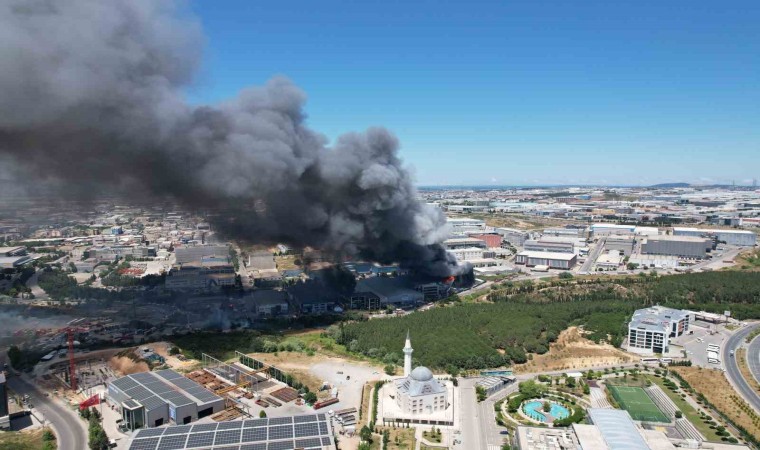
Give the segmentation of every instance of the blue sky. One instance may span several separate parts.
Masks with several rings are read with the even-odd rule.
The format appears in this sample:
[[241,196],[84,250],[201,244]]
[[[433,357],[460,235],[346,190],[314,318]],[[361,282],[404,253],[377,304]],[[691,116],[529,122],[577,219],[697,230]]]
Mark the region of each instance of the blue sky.
[[418,184],[648,184],[673,181],[750,183],[760,172],[760,1],[711,2],[703,1],[594,1],[448,1],[408,0],[358,1],[230,0],[210,1],[192,0],[189,5],[202,22],[207,40],[203,72],[188,94],[194,102],[213,102],[232,96],[243,87],[262,83],[274,75],[286,75],[308,93],[309,126],[332,138],[348,131],[383,125],[397,134],[402,142],[401,156],[414,170]]

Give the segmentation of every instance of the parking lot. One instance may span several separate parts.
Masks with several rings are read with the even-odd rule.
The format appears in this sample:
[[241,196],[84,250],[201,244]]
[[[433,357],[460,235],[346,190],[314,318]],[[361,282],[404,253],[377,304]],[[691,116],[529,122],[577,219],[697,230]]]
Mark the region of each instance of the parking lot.
[[707,345],[714,344],[722,348],[723,344],[726,340],[730,333],[723,324],[717,324],[701,321],[695,321],[690,324],[690,330],[694,334],[687,334],[671,340],[671,344],[682,346],[686,353],[687,358],[692,361],[693,365],[697,366],[713,368],[723,368],[722,364],[717,365],[708,363],[707,358]]

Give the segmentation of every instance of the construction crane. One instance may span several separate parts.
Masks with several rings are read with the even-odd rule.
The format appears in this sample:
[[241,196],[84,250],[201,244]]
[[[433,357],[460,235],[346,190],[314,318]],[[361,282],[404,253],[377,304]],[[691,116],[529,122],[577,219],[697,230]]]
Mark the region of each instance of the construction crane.
[[76,393],[77,390],[76,366],[74,356],[74,328],[70,327],[67,329],[68,347],[70,382],[71,389]]

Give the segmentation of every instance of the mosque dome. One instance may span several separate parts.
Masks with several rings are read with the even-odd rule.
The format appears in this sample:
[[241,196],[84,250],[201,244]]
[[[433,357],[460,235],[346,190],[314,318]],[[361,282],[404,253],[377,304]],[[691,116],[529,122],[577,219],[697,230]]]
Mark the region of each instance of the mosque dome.
[[427,368],[423,366],[418,366],[410,373],[410,377],[414,380],[423,382],[433,379],[433,375],[431,371]]

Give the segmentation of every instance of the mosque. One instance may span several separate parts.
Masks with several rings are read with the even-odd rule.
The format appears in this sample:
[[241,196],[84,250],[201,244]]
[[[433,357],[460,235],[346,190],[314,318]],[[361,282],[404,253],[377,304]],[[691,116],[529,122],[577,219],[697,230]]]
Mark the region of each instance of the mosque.
[[381,389],[378,409],[384,423],[398,422],[443,425],[453,425],[453,402],[455,390],[452,382],[436,379],[431,370],[423,366],[418,366],[412,370],[412,356],[413,350],[408,332],[403,350],[404,356],[404,369],[403,376],[386,383]]

